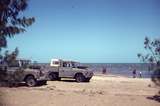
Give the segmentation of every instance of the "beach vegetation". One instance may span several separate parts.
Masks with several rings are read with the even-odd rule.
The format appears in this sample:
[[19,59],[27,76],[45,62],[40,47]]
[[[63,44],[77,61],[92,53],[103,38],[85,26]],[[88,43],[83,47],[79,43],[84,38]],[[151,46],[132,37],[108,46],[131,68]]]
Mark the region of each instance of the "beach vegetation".
[[145,37],[144,42],[144,47],[147,52],[147,54],[138,53],[137,55],[140,60],[146,63],[149,63],[151,67],[152,70],[154,71],[151,78],[152,78],[152,80],[156,85],[160,86],[160,38],[155,38],[157,39],[152,40],[147,37]]

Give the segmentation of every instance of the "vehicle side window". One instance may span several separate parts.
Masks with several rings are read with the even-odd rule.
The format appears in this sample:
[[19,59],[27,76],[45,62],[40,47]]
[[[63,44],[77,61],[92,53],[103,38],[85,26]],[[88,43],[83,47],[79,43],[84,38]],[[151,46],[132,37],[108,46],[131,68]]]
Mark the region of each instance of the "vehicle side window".
[[63,63],[63,67],[72,67],[72,65],[70,63],[64,62]]
[[59,62],[57,61],[53,61],[53,64],[58,65],[59,65]]
[[70,64],[68,62],[67,67],[70,67]]
[[7,70],[7,66],[2,66],[4,65],[1,66],[0,64],[0,71],[6,71]]
[[72,68],[75,68],[76,67],[74,63],[70,63],[72,64]]
[[63,67],[67,67],[67,63],[65,62],[63,62]]
[[9,67],[19,67],[19,61],[13,61],[13,62],[9,64]]

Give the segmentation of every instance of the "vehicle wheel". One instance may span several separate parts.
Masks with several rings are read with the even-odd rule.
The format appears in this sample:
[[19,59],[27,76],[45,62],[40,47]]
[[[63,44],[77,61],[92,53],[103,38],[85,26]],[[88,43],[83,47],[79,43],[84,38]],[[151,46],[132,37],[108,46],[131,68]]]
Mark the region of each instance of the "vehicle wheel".
[[89,82],[91,78],[85,78],[85,82]]
[[38,81],[38,84],[41,85],[47,85],[47,81],[45,80],[43,81]]
[[47,85],[47,81],[45,79],[43,82],[42,80],[42,85]]
[[83,74],[77,74],[75,78],[77,82],[84,82],[85,80],[85,76],[84,78]]
[[61,77],[58,77],[58,81],[61,81]]
[[29,87],[33,87],[36,86],[37,83],[35,78],[32,76],[28,76],[25,81],[26,83]]
[[58,74],[56,73],[50,73],[48,77],[49,77],[49,80],[54,81],[54,80],[58,80]]
[[41,81],[39,81],[38,84],[41,85],[46,85],[47,83],[47,81],[45,80]]

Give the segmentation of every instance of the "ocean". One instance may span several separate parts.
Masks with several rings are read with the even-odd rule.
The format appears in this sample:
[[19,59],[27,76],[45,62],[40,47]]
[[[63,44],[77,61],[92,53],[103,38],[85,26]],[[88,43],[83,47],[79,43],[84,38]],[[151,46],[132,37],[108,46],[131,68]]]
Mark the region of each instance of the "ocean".
[[142,78],[150,78],[153,72],[154,71],[150,70],[149,66],[150,66],[149,64],[141,63],[83,63],[83,65],[87,66],[91,69],[92,69],[95,74],[101,74],[104,67],[106,70],[106,74],[120,75],[122,76],[129,77],[133,77],[132,71],[134,70],[132,69],[136,69],[137,77],[140,77],[139,74],[140,71],[142,74]]

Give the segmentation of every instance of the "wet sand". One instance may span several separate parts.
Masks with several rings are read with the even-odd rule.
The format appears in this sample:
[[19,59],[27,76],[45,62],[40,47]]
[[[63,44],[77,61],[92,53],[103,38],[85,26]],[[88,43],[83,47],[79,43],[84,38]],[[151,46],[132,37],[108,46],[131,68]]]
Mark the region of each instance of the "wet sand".
[[[160,102],[151,99],[158,91],[159,88],[157,87],[148,79],[129,78],[120,76],[108,75],[106,76],[102,75],[98,75],[93,77],[89,83],[77,83],[73,80],[63,79],[63,81],[49,81],[48,80],[47,85],[37,87],[33,87],[31,88],[24,86],[22,86],[15,88],[0,87],[0,98],[1,102],[0,106],[159,106]],[[151,85],[151,87],[149,86],[147,85]]]

